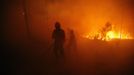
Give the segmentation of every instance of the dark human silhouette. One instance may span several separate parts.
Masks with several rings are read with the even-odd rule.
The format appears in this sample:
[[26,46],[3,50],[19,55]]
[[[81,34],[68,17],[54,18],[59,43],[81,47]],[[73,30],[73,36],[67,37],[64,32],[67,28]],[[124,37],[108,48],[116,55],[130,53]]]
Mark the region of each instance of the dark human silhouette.
[[64,55],[64,47],[65,37],[65,33],[63,29],[61,29],[61,26],[59,22],[56,22],[55,25],[55,29],[52,34],[52,37],[54,41],[53,48],[54,52],[56,57],[63,57]]
[[75,30],[69,29],[69,36],[68,45],[68,49],[71,50],[76,50],[77,47],[76,38],[74,31]]
[[[68,29],[68,40],[66,53],[67,53],[69,60],[76,61],[78,60],[79,55],[77,45],[77,39],[75,38],[77,38],[74,30],[72,29]],[[71,58],[70,59],[70,57],[71,57]]]

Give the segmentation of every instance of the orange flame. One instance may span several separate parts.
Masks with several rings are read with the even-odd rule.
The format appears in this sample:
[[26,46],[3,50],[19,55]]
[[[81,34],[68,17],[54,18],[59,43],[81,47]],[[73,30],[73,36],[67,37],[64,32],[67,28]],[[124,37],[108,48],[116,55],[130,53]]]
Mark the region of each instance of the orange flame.
[[93,39],[104,40],[109,41],[115,39],[133,39],[132,35],[131,37],[129,33],[124,34],[126,33],[119,34],[121,33],[118,33],[120,32],[110,31],[106,33],[106,37],[102,37],[102,36],[99,32],[96,36],[96,34],[92,34],[90,33],[86,35],[82,36],[85,38],[87,38],[93,40]]
[[109,31],[106,35],[106,40],[119,39],[132,39],[132,37],[127,33],[128,34],[122,33],[118,33],[113,31]]

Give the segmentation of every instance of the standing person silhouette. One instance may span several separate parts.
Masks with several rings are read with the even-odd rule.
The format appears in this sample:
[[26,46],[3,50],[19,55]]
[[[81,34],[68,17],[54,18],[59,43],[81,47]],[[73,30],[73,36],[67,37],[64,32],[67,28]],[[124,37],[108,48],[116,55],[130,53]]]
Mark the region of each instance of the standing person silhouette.
[[74,30],[70,29],[69,30],[69,39],[68,46],[69,50],[76,50],[77,48],[76,38]]
[[57,58],[65,56],[64,55],[64,49],[63,45],[64,47],[65,37],[65,33],[63,29],[61,29],[61,26],[59,22],[56,22],[55,24],[55,28],[52,34],[52,38],[54,41],[53,48],[55,55]]

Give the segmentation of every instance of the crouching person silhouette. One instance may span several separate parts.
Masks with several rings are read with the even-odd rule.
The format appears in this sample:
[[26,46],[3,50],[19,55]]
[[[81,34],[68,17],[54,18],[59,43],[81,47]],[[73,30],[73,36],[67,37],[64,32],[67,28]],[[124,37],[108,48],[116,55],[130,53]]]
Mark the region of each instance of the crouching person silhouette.
[[53,48],[56,58],[63,57],[64,57],[64,47],[65,37],[65,33],[63,29],[61,29],[61,26],[59,22],[56,22],[55,24],[55,28],[52,34],[52,38],[54,42],[53,44]]

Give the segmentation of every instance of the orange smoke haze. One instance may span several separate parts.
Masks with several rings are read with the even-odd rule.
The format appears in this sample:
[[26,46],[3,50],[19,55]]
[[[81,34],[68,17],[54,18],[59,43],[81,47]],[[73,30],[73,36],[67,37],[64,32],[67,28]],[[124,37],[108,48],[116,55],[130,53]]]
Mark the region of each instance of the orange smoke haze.
[[[134,17],[133,12],[134,14],[133,7],[133,0],[37,0],[26,0],[27,17],[30,33],[32,36],[33,37],[41,40],[49,38],[51,38],[51,33],[54,28],[54,23],[57,21],[59,21],[64,29],[67,31],[68,28],[72,29],[80,36],[82,36],[86,34],[93,33],[93,34],[98,32],[98,30],[102,28],[107,21],[111,22],[113,24],[116,31],[116,32],[120,32],[118,31],[122,30],[122,32],[129,33],[129,35],[133,36],[133,27],[134,23],[133,21]],[[23,7],[23,2],[20,0],[19,0],[15,2],[10,2],[7,10],[8,12],[8,21],[7,23],[11,24],[16,23],[16,26],[17,25],[21,24],[22,25],[24,21],[22,21],[23,17],[24,17],[23,12],[24,14]],[[17,12],[17,19],[12,19],[12,16],[16,14]],[[14,13],[10,13],[12,12],[12,8]],[[16,20],[22,20],[16,22]],[[7,28],[8,30],[8,26],[6,26]],[[10,30],[10,25],[9,28]]]
[[[118,33],[119,32],[121,28],[123,31],[124,32],[128,33],[132,35],[132,30],[130,30],[132,25],[133,25],[133,13],[132,15],[133,10],[131,9],[127,3],[128,0],[72,0],[55,0],[51,1],[46,1],[46,5],[44,6],[41,2],[39,3],[43,5],[39,5],[40,7],[40,9],[37,9],[37,7],[34,9],[35,5],[37,5],[36,0],[35,2],[36,4],[30,6],[30,8],[32,8],[30,13],[34,15],[32,16],[38,16],[34,18],[32,22],[37,22],[37,20],[43,21],[41,22],[43,26],[38,27],[39,29],[42,28],[42,30],[43,31],[39,32],[38,28],[37,30],[39,33],[45,32],[44,30],[45,26],[47,26],[51,28],[53,27],[55,21],[60,21],[64,29],[66,30],[69,28],[73,29],[80,35],[82,35],[90,33],[95,33],[108,21],[115,25],[114,26],[114,27]],[[45,14],[46,19],[43,19],[43,15],[40,14],[39,15],[39,10],[43,14],[43,10],[45,10],[47,14]],[[34,10],[38,11],[37,13],[31,11]],[[44,23],[45,20],[47,25],[44,25],[45,21]],[[37,24],[35,23],[32,24],[36,24],[35,26],[37,27]],[[33,1],[34,0],[29,1],[32,3]]]

